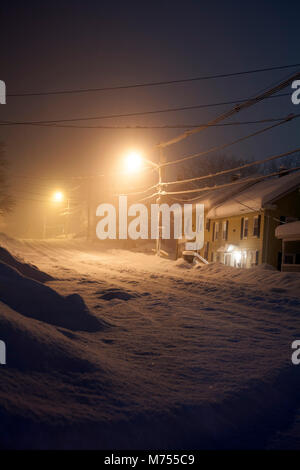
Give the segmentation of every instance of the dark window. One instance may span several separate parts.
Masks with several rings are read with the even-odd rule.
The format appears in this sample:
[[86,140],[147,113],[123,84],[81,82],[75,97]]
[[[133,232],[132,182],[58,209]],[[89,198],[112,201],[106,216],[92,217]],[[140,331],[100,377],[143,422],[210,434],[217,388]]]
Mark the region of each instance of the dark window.
[[212,240],[213,242],[215,239],[215,221],[213,224]]
[[219,230],[220,224],[221,223],[217,222],[215,224],[215,240],[218,240],[219,238]]
[[207,219],[206,222],[206,230],[209,231],[210,231],[210,219]]
[[244,219],[242,216],[241,221],[241,226],[240,235],[240,239],[243,239],[244,225]]
[[254,217],[253,230],[253,236],[256,236],[258,239],[260,236],[260,231],[261,219],[261,215],[259,215]]
[[211,262],[215,261],[214,260],[214,254],[212,251],[211,256]]
[[248,236],[248,230],[249,220],[250,219],[246,218],[244,220],[244,229],[243,238],[247,238]]
[[259,251],[256,251],[255,256],[255,264],[258,265],[259,261]]

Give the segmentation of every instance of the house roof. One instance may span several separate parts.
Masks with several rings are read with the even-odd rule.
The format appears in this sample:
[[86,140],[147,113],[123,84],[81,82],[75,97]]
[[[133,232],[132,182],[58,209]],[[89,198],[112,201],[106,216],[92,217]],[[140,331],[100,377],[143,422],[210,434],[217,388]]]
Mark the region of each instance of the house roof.
[[194,199],[194,203],[204,204],[205,209],[210,209],[220,204],[239,193],[243,190],[253,185],[253,182],[246,182],[241,181],[240,183],[235,185],[223,188],[212,190],[208,190],[204,192],[202,196],[200,196],[195,201]]
[[252,212],[258,211],[272,205],[278,199],[300,187],[300,171],[299,171],[280,177],[273,177],[250,185],[245,189],[241,190],[230,196],[223,202],[212,206],[207,215],[208,218],[216,218],[227,217]]

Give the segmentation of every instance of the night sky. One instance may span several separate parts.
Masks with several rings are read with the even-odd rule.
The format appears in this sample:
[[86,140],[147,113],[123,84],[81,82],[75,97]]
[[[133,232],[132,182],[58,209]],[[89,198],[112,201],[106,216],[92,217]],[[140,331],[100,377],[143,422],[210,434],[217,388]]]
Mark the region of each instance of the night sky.
[[[300,5],[298,1],[263,1],[241,2],[236,1],[150,2],[52,1],[41,2],[25,1],[1,2],[1,79],[6,82],[8,94],[29,92],[125,85],[153,81],[169,80],[283,65],[300,63],[299,46]],[[35,185],[40,184],[40,192],[51,184],[45,177],[52,178],[105,172],[118,167],[123,154],[129,148],[139,149],[153,159],[158,158],[151,148],[159,142],[177,135],[182,130],[109,130],[50,128],[28,126],[2,127],[0,138],[6,145],[14,194],[18,201],[28,198],[26,210],[30,211],[29,190],[40,194]],[[57,119],[137,112],[247,98],[297,71],[299,68],[275,71],[237,77],[164,86],[71,95],[27,97],[8,97],[7,104],[0,107],[0,119],[16,121]],[[290,150],[299,145],[298,133],[299,121],[290,124],[228,149],[228,153],[247,159],[254,156],[258,158]],[[137,125],[196,124],[206,122],[231,107],[221,106],[214,108],[76,123],[91,125]],[[261,125],[212,128],[168,149],[166,153],[168,159],[184,156],[234,139],[258,129]],[[235,120],[259,119],[284,116],[300,111],[291,101],[290,96],[266,101],[237,116]],[[30,189],[27,180],[20,177],[28,175],[42,176],[43,180],[33,180]]]

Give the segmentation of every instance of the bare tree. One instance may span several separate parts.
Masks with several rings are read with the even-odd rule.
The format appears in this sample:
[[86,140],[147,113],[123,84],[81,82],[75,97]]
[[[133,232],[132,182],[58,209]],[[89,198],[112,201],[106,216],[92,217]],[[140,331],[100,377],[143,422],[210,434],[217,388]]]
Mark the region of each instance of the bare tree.
[[176,179],[181,180],[197,177],[212,175],[221,172],[218,175],[175,186],[177,190],[192,189],[218,185],[227,183],[235,179],[265,174],[268,174],[282,170],[300,166],[300,155],[291,156],[287,158],[282,158],[268,162],[267,163],[239,169],[235,171],[222,174],[224,170],[234,169],[239,167],[254,160],[253,158],[249,158],[245,159],[234,155],[219,154],[211,156],[207,156],[201,159],[197,164],[191,163],[183,165],[177,170]]

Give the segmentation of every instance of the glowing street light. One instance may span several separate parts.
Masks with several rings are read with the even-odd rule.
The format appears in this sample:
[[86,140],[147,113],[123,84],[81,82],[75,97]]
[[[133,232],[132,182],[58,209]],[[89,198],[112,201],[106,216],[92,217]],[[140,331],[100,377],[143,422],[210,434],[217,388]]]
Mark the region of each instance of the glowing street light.
[[62,202],[64,199],[64,195],[61,191],[57,191],[55,192],[54,192],[52,197],[52,201],[58,203]]
[[139,152],[131,151],[127,156],[125,160],[125,166],[128,173],[134,173],[138,172],[141,168],[142,167],[143,159],[140,153]]
[[[63,192],[59,190],[53,192],[51,198],[50,196],[50,201],[55,204],[59,204],[63,202],[65,200],[65,196]],[[47,208],[44,213],[43,230],[43,238],[46,238],[47,224]],[[67,206],[67,211],[69,211],[69,200],[68,198],[67,202],[68,208]],[[68,227],[68,216],[66,226]],[[67,233],[66,229],[65,232],[66,233]]]

